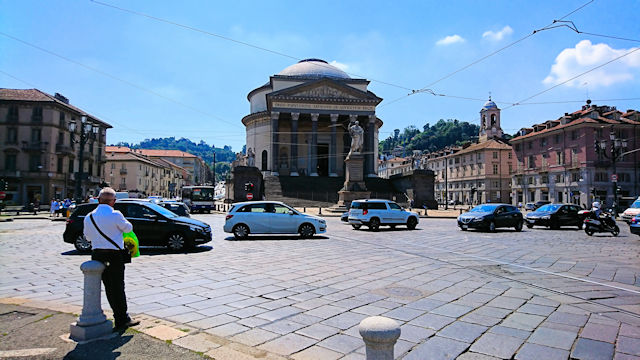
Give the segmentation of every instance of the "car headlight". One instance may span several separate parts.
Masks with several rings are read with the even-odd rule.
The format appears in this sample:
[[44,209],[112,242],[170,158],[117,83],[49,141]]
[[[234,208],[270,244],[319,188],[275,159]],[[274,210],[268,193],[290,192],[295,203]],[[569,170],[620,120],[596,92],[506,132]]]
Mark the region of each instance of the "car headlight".
[[547,216],[542,216],[541,219],[545,220],[549,220],[550,218],[550,216],[546,215]]
[[200,232],[204,232],[204,229],[200,227],[193,226],[189,226],[189,229],[192,231]]

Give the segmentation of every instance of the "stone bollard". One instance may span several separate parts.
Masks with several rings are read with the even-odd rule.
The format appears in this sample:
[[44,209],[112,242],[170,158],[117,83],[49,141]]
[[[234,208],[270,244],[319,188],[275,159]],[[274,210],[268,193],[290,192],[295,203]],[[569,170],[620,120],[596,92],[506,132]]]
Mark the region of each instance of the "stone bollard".
[[365,342],[366,356],[366,360],[394,360],[394,346],[401,333],[400,325],[394,320],[380,316],[374,316],[363,319],[359,325],[359,332]]
[[101,262],[92,260],[83,263],[80,268],[84,275],[84,292],[82,312],[76,323],[72,323],[70,327],[70,338],[77,341],[85,341],[103,337],[112,333],[112,322],[107,319],[101,308],[101,275],[106,266]]
[[322,215],[322,209],[323,208],[319,207],[319,215]]

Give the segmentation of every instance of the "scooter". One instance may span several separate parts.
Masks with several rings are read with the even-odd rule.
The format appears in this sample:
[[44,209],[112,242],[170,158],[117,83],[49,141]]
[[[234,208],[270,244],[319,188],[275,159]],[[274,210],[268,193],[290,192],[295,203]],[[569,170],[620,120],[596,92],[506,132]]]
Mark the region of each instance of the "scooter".
[[617,225],[614,218],[608,213],[603,213],[603,217],[601,218],[596,217],[594,212],[589,211],[587,215],[584,220],[584,230],[587,235],[591,236],[595,233],[599,233],[610,232],[615,238],[620,233],[620,229]]

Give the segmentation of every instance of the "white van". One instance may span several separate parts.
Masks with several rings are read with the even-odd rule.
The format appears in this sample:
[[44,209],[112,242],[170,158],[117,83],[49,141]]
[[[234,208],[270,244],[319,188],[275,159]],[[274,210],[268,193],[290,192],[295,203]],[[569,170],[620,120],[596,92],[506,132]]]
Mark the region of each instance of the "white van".
[[621,216],[622,220],[628,223],[630,223],[632,218],[638,215],[640,215],[640,197],[638,197],[630,206],[630,207],[623,212]]

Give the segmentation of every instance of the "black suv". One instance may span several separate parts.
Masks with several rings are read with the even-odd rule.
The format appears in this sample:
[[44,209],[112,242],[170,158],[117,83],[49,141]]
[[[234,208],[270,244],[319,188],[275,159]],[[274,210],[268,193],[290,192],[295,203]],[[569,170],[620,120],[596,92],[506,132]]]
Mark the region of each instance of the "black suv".
[[[211,227],[202,221],[180,216],[160,206],[149,202],[117,201],[113,207],[120,211],[133,226],[133,230],[138,238],[140,246],[166,246],[172,250],[180,250],[211,241],[212,237]],[[85,252],[91,250],[91,244],[83,235],[84,217],[96,208],[99,204],[80,204],[67,221],[65,231],[63,235],[64,242],[72,243],[78,251]]]

